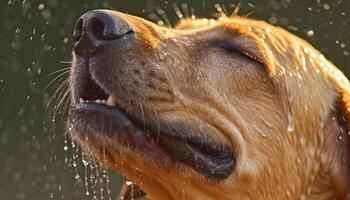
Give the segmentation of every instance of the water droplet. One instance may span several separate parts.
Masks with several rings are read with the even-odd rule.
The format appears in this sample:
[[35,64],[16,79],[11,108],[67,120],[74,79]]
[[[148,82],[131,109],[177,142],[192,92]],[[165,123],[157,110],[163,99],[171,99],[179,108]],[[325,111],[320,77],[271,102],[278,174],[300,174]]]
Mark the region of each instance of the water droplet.
[[263,121],[265,124],[266,125],[270,128],[272,127],[271,123],[267,121],[264,119],[263,120]]
[[165,58],[170,54],[166,52],[161,52],[159,55],[160,60],[165,60]]
[[308,30],[306,33],[307,36],[310,37],[314,36],[314,31],[312,30]]
[[133,182],[127,180],[126,182],[125,180],[125,185],[131,186],[132,184],[133,186]]
[[345,48],[346,46],[346,44],[344,43],[340,43],[340,47],[342,48]]
[[62,42],[65,44],[68,43],[69,39],[66,37],[65,37]]
[[80,178],[79,174],[76,174],[75,177],[75,179],[79,179]]
[[21,33],[21,28],[17,28],[15,31],[15,34],[18,35]]
[[324,10],[329,10],[331,8],[329,4],[325,3],[323,5]]
[[292,116],[292,115],[289,111],[288,116],[288,124],[287,131],[290,132],[294,132],[295,128],[294,126],[294,122]]
[[67,151],[68,150],[68,146],[64,146],[64,151]]
[[84,159],[83,159],[82,158],[83,165],[86,166],[90,163],[86,160]]
[[42,3],[38,5],[38,10],[43,10],[45,8],[45,4]]
[[263,133],[260,132],[260,135],[265,138],[267,138],[267,135]]

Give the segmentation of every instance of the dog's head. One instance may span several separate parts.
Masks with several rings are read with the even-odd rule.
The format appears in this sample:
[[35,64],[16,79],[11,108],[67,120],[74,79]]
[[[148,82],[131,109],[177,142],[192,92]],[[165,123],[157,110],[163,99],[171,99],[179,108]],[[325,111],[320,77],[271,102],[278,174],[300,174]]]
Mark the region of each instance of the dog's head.
[[174,28],[166,28],[137,17],[110,10],[95,10],[85,14],[78,20],[74,33],[75,42],[71,75],[72,107],[69,118],[70,136],[106,166],[128,177],[139,185],[154,199],[218,199],[248,199],[345,198],[350,187],[349,142],[350,121],[348,109],[350,105],[347,79],[319,52],[303,40],[281,29],[262,22],[236,16],[217,19],[184,19]]

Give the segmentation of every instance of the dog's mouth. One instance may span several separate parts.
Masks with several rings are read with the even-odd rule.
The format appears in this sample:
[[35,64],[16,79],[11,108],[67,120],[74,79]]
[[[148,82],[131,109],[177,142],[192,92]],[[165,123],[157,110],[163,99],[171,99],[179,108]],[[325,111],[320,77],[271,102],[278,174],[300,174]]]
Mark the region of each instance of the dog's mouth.
[[[76,97],[69,114],[69,119],[70,133],[73,138],[94,138],[94,141],[89,141],[89,146],[94,145],[99,142],[97,138],[103,137],[113,141],[124,148],[143,154],[146,159],[150,159],[162,165],[169,160],[182,163],[189,166],[203,176],[212,180],[222,180],[229,176],[233,171],[235,164],[235,159],[231,147],[213,142],[203,142],[207,139],[196,137],[190,137],[191,128],[180,128],[179,131],[171,131],[164,129],[159,129],[159,125],[149,126],[145,126],[143,120],[134,117],[118,104],[118,99],[110,92],[105,90],[91,78],[88,78],[83,89],[81,89],[80,96]],[[77,139],[78,143],[85,143],[83,139]]]

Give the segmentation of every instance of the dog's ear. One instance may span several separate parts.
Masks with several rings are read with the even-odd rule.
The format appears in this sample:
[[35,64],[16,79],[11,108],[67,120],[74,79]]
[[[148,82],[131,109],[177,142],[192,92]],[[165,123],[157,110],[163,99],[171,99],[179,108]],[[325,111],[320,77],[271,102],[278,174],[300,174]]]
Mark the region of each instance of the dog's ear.
[[324,128],[326,140],[328,144],[327,152],[330,163],[330,171],[333,183],[335,188],[338,192],[341,199],[347,200],[350,199],[350,92],[346,89],[340,89],[338,98],[335,101],[330,114]]

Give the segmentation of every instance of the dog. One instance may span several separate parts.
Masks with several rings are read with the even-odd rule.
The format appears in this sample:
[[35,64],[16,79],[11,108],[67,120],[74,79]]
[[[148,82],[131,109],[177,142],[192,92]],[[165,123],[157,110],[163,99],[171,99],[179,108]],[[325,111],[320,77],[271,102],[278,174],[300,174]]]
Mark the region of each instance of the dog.
[[[349,82],[341,72],[316,49],[307,42],[283,29],[264,22],[235,15],[213,19],[183,19],[173,28],[164,27],[138,17],[112,10],[99,9],[87,12],[79,18],[73,33],[74,43],[73,58],[70,80],[72,100],[68,123],[70,137],[80,145],[85,152],[97,159],[106,167],[126,177],[136,185],[139,196],[146,194],[153,200],[176,199],[264,199],[272,200],[283,199],[350,199],[350,97]],[[120,198],[128,199],[132,192],[125,187]]]

